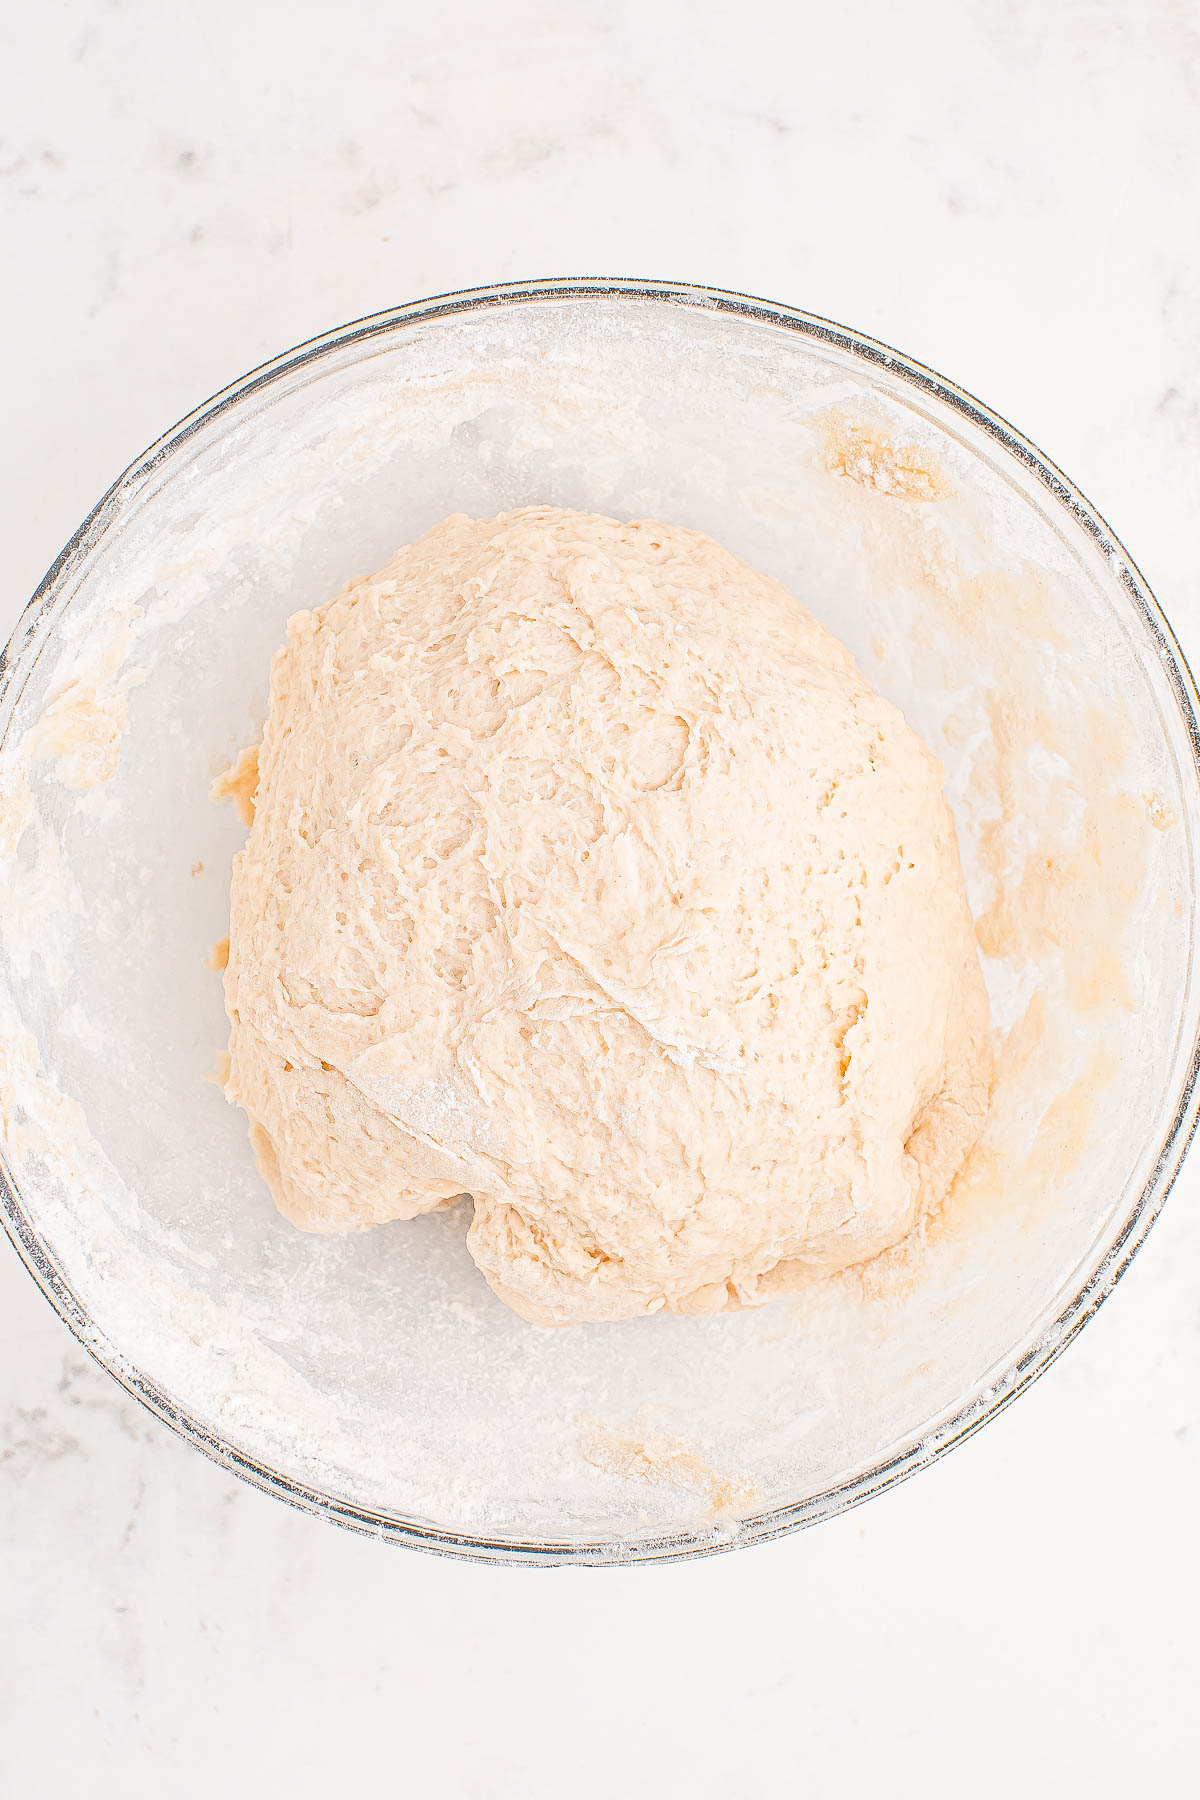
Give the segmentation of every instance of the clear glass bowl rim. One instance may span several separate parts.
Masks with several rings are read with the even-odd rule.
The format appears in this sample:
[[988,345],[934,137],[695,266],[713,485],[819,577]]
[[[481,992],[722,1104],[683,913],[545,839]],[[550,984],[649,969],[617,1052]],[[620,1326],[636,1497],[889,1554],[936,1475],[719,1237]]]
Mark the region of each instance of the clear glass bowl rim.
[[[87,1352],[141,1404],[192,1446],[262,1491],[347,1528],[389,1542],[465,1560],[535,1566],[573,1563],[596,1567],[679,1560],[770,1540],[836,1515],[905,1479],[964,1441],[1040,1376],[1098,1310],[1141,1247],[1175,1180],[1200,1118],[1200,1019],[1193,1019],[1191,1052],[1174,1114],[1151,1173],[1093,1272],[1056,1317],[978,1393],[927,1437],[912,1442],[834,1486],[806,1499],[738,1521],[730,1532],[682,1532],[635,1540],[516,1539],[453,1531],[337,1498],[298,1482],[224,1441],[124,1359],[81,1305],[27,1213],[10,1172],[0,1158],[0,1215],[17,1252],[49,1302]],[[870,337],[814,314],[739,292],[687,283],[620,277],[557,277],[444,293],[370,315],[306,341],[255,368],[189,413],[121,474],[63,548],[29,601],[0,657],[0,709],[9,710],[42,648],[49,619],[71,578],[151,475],[180,451],[196,433],[283,378],[348,348],[436,319],[535,302],[571,301],[650,302],[762,322],[844,351],[868,367],[880,368],[969,421],[1037,481],[1107,560],[1148,637],[1169,682],[1188,741],[1197,808],[1200,812],[1200,701],[1189,665],[1162,610],[1128,552],[1085,496],[1040,450],[982,402],[921,363]]]

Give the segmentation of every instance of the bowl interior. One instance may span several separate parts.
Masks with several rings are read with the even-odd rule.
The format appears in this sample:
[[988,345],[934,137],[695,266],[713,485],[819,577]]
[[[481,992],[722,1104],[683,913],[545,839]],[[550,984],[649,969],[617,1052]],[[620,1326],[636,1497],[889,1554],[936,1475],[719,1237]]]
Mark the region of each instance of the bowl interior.
[[[411,311],[283,362],[200,416],[118,487],[10,646],[0,759],[0,1027],[10,1219],[60,1304],[106,1361],[196,1436],[287,1493],[382,1529],[500,1555],[615,1557],[700,1548],[821,1515],[920,1459],[1002,1399],[1073,1327],[1153,1208],[1181,1143],[1198,1017],[1191,954],[1196,773],[1183,677],[1131,573],[1080,505],[933,379],[793,317],[635,294],[563,294]],[[738,1315],[540,1331],[496,1302],[465,1253],[463,1208],[344,1240],[305,1237],[278,1217],[254,1169],[242,1119],[211,1081],[226,1038],[220,983],[205,959],[225,930],[229,864],[245,830],[208,784],[262,725],[269,660],[291,611],[316,605],[452,510],[483,515],[539,501],[698,526],[782,581],[841,638],[944,760],[998,1031],[998,1085],[988,1132],[941,1216],[878,1263]]]

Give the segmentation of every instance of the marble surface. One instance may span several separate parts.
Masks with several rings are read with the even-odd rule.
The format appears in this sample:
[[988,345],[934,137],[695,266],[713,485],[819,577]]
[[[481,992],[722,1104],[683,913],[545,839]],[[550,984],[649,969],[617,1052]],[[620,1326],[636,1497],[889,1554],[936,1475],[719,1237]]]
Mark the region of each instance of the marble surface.
[[[728,6],[660,0],[460,0],[455,9],[210,0],[201,8],[68,0],[6,11],[0,24],[3,379],[4,630],[65,539],[117,471],[179,414],[259,360],[314,332],[405,298],[498,279],[581,272],[665,275],[761,292],[848,322],[923,358],[996,406],[1066,467],[1125,539],[1193,654],[1200,654],[1200,584],[1193,532],[1200,505],[1200,13],[1188,0],[922,0]],[[680,1568],[529,1574],[456,1565],[359,1541],[257,1495],[179,1444],[90,1364],[0,1244],[0,1795],[55,1800],[85,1780],[94,1796],[374,1793],[592,1800],[789,1793],[1191,1795],[1199,1746],[1200,1161],[1194,1157],[1138,1261],[1098,1320],[1031,1393],[943,1463],[864,1509],[781,1544]]]

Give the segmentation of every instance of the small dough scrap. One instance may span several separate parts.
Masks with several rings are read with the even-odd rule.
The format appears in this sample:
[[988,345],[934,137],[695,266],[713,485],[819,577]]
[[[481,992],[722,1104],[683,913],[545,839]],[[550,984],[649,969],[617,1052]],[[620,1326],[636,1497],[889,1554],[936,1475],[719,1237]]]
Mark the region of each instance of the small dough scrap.
[[495,1292],[527,1320],[555,1325],[758,1303],[791,1271],[806,1278],[861,1263],[896,1243],[942,1198],[982,1129],[991,1079],[987,1004],[941,768],[895,708],[870,688],[845,650],[782,588],[697,531],[535,506],[484,521],[454,515],[318,610],[294,615],[273,666],[252,827],[233,868],[226,1002],[231,1024],[227,1094],[247,1110],[257,1160],[283,1214],[306,1231],[340,1232],[412,1217],[466,1194],[474,1201],[468,1247]]
[[259,782],[259,745],[251,745],[240,752],[234,763],[219,774],[210,785],[210,798],[215,801],[231,799],[242,823],[248,826],[252,824],[255,816],[255,798]]

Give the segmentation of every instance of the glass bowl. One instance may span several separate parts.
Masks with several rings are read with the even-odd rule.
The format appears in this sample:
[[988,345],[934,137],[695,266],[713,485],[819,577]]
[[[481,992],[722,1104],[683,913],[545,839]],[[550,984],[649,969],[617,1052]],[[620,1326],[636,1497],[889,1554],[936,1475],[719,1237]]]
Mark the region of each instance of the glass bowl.
[[[1196,1121],[1198,994],[1192,954],[1197,796],[1196,690],[1167,624],[1128,555],[1073,485],[996,415],[923,366],[837,325],[738,294],[653,282],[568,279],[443,296],[360,321],[268,363],[190,415],[119,479],[60,555],[17,627],[4,658],[0,699],[0,1018],[4,1219],[18,1251],[62,1318],[112,1375],[193,1445],[270,1493],[347,1526],[428,1550],[491,1561],[617,1563],[695,1555],[761,1540],[828,1517],[911,1474],[976,1429],[1043,1371],[1105,1298],[1143,1239],[1175,1176]],[[269,660],[292,610],[317,604],[452,510],[484,515],[538,501],[699,526],[789,586],[838,635],[944,760],[998,1033],[997,1083],[987,1136],[938,1216],[877,1262],[738,1314],[539,1331],[495,1301],[466,1254],[463,1207],[345,1239],[304,1237],[278,1217],[254,1170],[243,1121],[211,1080],[226,1039],[220,984],[205,960],[226,929],[228,867],[245,828],[207,790],[262,723]]]

